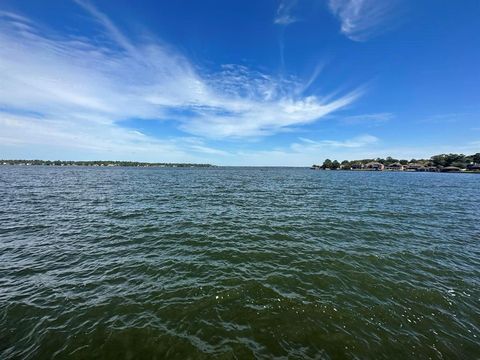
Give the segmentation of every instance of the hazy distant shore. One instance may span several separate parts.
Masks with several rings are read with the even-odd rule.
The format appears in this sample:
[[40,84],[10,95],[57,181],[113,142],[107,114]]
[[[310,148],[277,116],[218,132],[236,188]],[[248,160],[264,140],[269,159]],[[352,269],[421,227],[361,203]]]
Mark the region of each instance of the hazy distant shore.
[[212,167],[215,165],[207,164],[185,163],[154,163],[144,162],[122,161],[63,161],[57,160],[53,161],[47,160],[0,160],[0,165],[12,165],[35,166],[41,165],[46,166],[92,166],[96,167],[100,166],[107,167],[173,167]]

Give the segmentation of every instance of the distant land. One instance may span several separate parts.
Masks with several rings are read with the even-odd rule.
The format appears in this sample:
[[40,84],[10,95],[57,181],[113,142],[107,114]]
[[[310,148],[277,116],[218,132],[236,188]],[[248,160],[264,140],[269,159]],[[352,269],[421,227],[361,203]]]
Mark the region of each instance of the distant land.
[[435,155],[428,159],[422,159],[400,160],[389,157],[385,159],[381,158],[356,160],[351,161],[345,160],[341,162],[334,160],[326,159],[321,166],[314,164],[311,168],[315,170],[359,170],[382,171],[406,171],[429,172],[476,172],[480,173],[480,152],[472,155],[456,154],[446,154]]
[[181,168],[190,167],[212,167],[215,165],[207,164],[183,163],[152,163],[146,162],[124,161],[64,161],[56,160],[52,161],[48,160],[0,160],[0,165],[17,165],[32,166],[36,165],[53,166],[93,166],[116,167],[183,167]]

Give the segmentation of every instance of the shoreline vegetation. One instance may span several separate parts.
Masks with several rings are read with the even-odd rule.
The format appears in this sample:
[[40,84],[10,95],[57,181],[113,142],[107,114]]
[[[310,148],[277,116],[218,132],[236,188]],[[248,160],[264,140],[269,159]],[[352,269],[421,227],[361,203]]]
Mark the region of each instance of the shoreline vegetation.
[[56,160],[52,161],[48,160],[0,160],[0,165],[11,165],[34,166],[42,165],[43,166],[71,166],[114,167],[158,167],[177,168],[175,167],[184,168],[199,168],[212,167],[215,165],[207,164],[185,163],[152,163],[146,162],[124,161],[64,161]]
[[398,171],[421,172],[442,172],[457,173],[461,172],[474,173],[480,173],[480,152],[472,155],[456,154],[445,154],[435,155],[428,159],[422,159],[400,160],[390,157],[384,158],[355,160],[351,161],[345,160],[341,162],[334,160],[326,159],[322,165],[312,165],[311,169],[316,170],[339,170],[362,171]]

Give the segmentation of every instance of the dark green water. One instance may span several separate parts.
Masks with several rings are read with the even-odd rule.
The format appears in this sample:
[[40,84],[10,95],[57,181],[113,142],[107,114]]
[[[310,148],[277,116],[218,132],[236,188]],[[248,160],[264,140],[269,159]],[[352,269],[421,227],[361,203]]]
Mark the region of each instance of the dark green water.
[[480,357],[480,176],[465,174],[376,173],[366,172],[325,172],[296,169],[226,168],[186,169],[0,167],[0,359],[46,358],[170,359],[235,358],[364,358],[472,359]]

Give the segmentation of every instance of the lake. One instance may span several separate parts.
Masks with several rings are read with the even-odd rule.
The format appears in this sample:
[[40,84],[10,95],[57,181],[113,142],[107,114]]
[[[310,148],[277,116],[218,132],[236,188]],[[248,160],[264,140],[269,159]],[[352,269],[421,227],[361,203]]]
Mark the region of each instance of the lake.
[[318,171],[296,168],[210,168],[202,169],[0,166],[0,359],[40,358],[171,359],[327,358],[422,358],[478,358],[480,351],[480,176],[473,174]]

